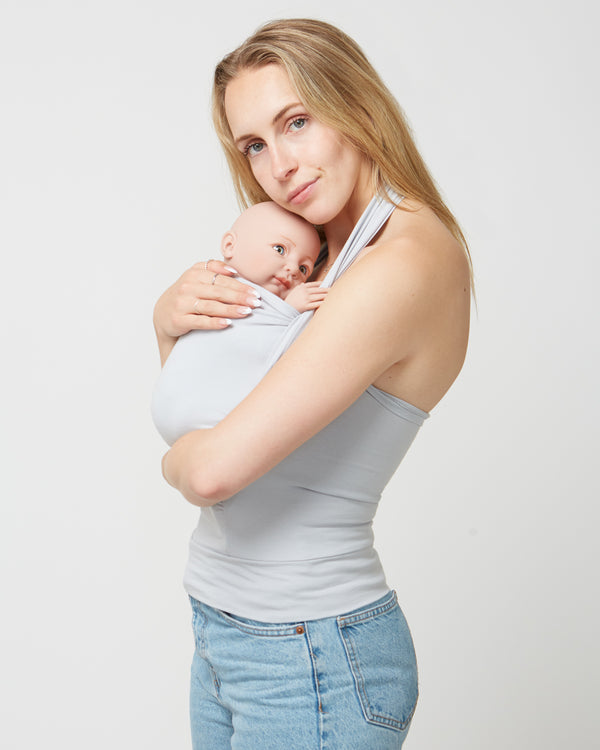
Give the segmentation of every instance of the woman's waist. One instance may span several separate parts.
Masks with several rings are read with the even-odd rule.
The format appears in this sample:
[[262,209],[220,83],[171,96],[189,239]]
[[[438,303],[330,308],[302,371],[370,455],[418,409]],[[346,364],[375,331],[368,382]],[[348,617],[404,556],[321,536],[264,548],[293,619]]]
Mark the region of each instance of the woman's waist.
[[195,543],[222,553],[249,560],[278,562],[316,559],[348,554],[371,547],[373,543],[372,521],[377,505],[336,498],[314,497],[292,500],[289,496],[285,499],[263,498],[255,503],[248,497],[225,501],[209,508],[202,508],[200,519],[192,537]]
[[378,555],[371,545],[345,554],[336,554],[311,559],[255,560],[223,553],[200,544],[192,539],[184,580],[184,587],[191,596],[216,608],[242,616],[264,621],[279,622],[327,617],[346,611],[386,592],[388,588]]
[[330,565],[343,565],[351,560],[368,559],[374,554],[374,549],[372,536],[361,545],[346,544],[332,545],[320,549],[306,547],[302,550],[299,546],[293,547],[289,546],[279,548],[280,555],[276,555],[273,547],[261,550],[257,547],[253,549],[230,546],[229,550],[217,544],[211,544],[212,540],[203,538],[196,529],[189,540],[190,557],[207,557],[224,564],[250,568],[254,567],[267,569],[272,567],[285,566],[301,568],[306,566],[315,568]]

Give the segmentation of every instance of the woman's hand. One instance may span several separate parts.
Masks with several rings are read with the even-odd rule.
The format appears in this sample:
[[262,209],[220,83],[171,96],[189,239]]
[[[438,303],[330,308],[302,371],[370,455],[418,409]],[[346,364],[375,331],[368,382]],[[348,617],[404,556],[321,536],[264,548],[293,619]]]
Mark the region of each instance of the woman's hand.
[[179,336],[193,330],[212,330],[225,328],[231,324],[231,318],[241,318],[251,313],[253,308],[260,305],[260,297],[254,288],[246,285],[233,278],[237,271],[221,261],[213,260],[197,263],[187,270],[183,274],[173,285],[166,290],[156,303],[154,310],[154,323],[162,364],[164,363]]

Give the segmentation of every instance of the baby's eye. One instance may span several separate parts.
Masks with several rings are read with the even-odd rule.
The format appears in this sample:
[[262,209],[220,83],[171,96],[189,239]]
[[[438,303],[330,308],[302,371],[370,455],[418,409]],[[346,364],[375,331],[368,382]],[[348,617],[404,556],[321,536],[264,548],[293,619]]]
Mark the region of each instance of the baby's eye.
[[290,124],[290,129],[295,130],[299,130],[305,126],[307,119],[306,117],[298,117],[293,120]]
[[245,156],[250,157],[255,156],[263,150],[264,144],[259,142],[254,142],[249,144],[245,147],[243,152]]
[[285,253],[285,247],[281,245],[275,245],[273,246],[276,252],[280,255],[284,255]]
[[299,271],[304,275],[308,275],[309,274],[309,270],[308,266],[304,265],[300,265],[299,267]]

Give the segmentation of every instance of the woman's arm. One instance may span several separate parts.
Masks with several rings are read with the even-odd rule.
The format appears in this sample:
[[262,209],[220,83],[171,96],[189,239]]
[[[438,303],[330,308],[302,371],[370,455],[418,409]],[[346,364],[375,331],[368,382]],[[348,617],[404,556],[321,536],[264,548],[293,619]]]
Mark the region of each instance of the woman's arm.
[[376,379],[395,365],[407,363],[420,356],[424,348],[437,347],[440,323],[457,294],[464,294],[464,266],[436,254],[426,253],[412,241],[404,239],[383,244],[356,263],[338,280],[306,329],[245,400],[214,428],[189,433],[176,442],[162,461],[165,479],[195,505],[210,505],[226,499],[265,473],[346,409]]
[[193,330],[202,329],[206,330],[224,328],[231,324],[230,318],[239,318],[250,314],[252,308],[257,306],[257,293],[254,289],[233,278],[235,271],[220,260],[214,260],[198,263],[190,268],[160,297],[155,306],[153,319],[161,358],[161,365],[165,362],[179,336]]

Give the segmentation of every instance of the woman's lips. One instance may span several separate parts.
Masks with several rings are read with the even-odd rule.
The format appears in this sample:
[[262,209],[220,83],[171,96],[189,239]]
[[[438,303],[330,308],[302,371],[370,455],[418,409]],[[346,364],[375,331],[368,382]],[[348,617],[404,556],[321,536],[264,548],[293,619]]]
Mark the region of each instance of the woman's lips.
[[308,198],[312,192],[314,186],[319,178],[314,178],[314,179],[301,185],[289,193],[287,198],[288,202],[294,205],[300,204]]

